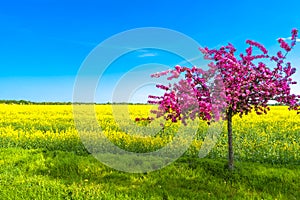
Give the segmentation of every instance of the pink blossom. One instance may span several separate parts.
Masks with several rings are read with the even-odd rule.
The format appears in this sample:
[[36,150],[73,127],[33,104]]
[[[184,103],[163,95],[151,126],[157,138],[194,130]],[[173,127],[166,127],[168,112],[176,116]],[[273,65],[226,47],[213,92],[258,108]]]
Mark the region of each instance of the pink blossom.
[[[260,115],[267,112],[269,108],[267,104],[269,100],[275,100],[283,104],[289,105],[289,109],[294,109],[299,111],[299,105],[300,95],[291,94],[291,85],[297,83],[290,77],[295,73],[296,69],[292,67],[291,62],[285,62],[286,56],[279,50],[276,55],[269,55],[265,47],[259,43],[248,39],[246,42],[249,46],[246,50],[246,55],[240,54],[239,58],[235,56],[236,49],[231,43],[218,49],[200,48],[205,58],[212,60],[208,67],[208,71],[194,66],[191,69],[177,65],[174,70],[169,70],[152,75],[152,77],[158,77],[168,75],[169,80],[182,77],[176,84],[166,86],[157,85],[158,88],[165,90],[164,96],[159,97],[150,95],[149,103],[158,104],[158,109],[154,112],[158,117],[162,117],[173,122],[180,120],[185,123],[188,118],[194,119],[197,117],[207,121],[216,120],[220,118],[226,118],[224,111],[231,109],[234,115],[239,113],[240,117],[254,109],[257,114]],[[291,51],[293,45],[288,45],[281,37],[278,41],[281,47],[287,52]],[[262,51],[262,54],[253,55],[252,47],[256,47]],[[292,40],[296,42],[298,30],[292,29]],[[275,62],[275,68],[270,68],[266,61]]]

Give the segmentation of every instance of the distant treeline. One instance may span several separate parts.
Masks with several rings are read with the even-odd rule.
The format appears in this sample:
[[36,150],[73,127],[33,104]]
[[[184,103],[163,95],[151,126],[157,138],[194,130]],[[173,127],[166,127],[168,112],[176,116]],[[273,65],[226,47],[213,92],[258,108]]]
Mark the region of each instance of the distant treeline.
[[35,102],[24,100],[0,100],[0,104],[11,104],[28,105],[70,105],[73,103],[69,102]]
[[[27,105],[69,105],[74,104],[71,102],[35,102],[24,100],[0,100],[0,104],[10,104]],[[76,104],[87,104],[104,105],[146,105],[143,103],[137,103],[119,102],[113,103],[109,102],[105,103],[88,103],[78,102],[74,102],[75,105]]]
[[[74,102],[75,103],[71,102],[35,102],[24,100],[0,100],[0,104],[11,104],[28,105],[63,105],[80,104],[86,104],[103,105],[149,105],[146,103],[136,103],[120,102],[116,102],[110,103],[112,102],[102,103],[94,103]],[[281,105],[283,104],[275,103],[271,103],[273,104],[269,104],[269,106],[276,106]]]

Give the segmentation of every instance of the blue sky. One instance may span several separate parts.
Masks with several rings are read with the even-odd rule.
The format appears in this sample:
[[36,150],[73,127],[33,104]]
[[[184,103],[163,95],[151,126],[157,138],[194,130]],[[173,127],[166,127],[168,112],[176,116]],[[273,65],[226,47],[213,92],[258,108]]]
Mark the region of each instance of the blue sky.
[[[44,0],[12,0],[0,2],[0,65],[1,69],[0,78],[0,99],[22,99],[34,101],[72,101],[73,87],[76,75],[84,60],[97,45],[111,36],[130,29],[146,27],[159,27],[171,29],[183,33],[197,41],[201,46],[216,47],[231,42],[239,49],[245,49],[244,41],[249,38],[260,42],[270,49],[276,51],[276,39],[280,37],[289,37],[292,28],[300,28],[300,4],[299,0],[291,1],[259,1],[255,0],[233,1],[164,1],[160,0],[136,1],[119,1],[113,0],[109,1],[91,0],[84,1]],[[118,80],[130,67],[138,63],[142,64],[157,62],[166,65],[174,65],[180,60],[165,53],[149,52],[140,51],[131,53],[112,64],[111,70],[107,71],[95,95],[96,101],[103,102],[110,101],[113,88],[113,82]],[[300,43],[289,57],[300,72]],[[138,97],[150,92],[149,87],[145,87],[145,91],[141,88],[132,101],[138,101]],[[300,83],[299,73],[296,73],[297,79]]]

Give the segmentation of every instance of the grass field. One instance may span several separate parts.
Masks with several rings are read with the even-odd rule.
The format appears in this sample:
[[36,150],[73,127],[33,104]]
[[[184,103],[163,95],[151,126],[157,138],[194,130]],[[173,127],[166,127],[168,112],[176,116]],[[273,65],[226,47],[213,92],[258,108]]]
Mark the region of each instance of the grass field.
[[[226,129],[225,125],[217,143],[209,154],[203,160],[197,157],[208,127],[205,123],[200,123],[198,131],[192,145],[181,158],[163,169],[154,172],[133,174],[118,171],[102,164],[91,155],[82,144],[74,123],[71,105],[8,105],[2,104],[0,110],[0,199],[300,199],[300,116],[284,107],[271,107],[271,113],[262,116],[250,115],[243,118],[234,117],[233,124],[236,169],[230,173],[226,168],[227,145]],[[122,130],[114,120],[110,105],[96,105],[97,118],[108,138],[121,148],[134,152],[148,152],[156,150],[167,144],[172,138],[171,127],[152,136],[135,133],[128,134]],[[131,121],[136,117],[147,116],[150,106],[140,105],[130,105],[129,110]],[[125,123],[121,127],[127,127]]]

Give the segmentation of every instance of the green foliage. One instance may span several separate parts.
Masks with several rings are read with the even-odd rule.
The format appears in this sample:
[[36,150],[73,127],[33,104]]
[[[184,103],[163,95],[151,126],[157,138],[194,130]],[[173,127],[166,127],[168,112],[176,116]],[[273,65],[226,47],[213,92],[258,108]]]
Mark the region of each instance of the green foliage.
[[161,170],[145,174],[131,174],[117,171],[105,166],[99,162],[90,155],[80,156],[71,152],[57,151],[48,151],[44,149],[26,150],[18,148],[0,148],[0,199],[6,200],[12,199],[16,200],[21,199],[25,200],[34,199],[300,199],[300,184],[299,180],[300,176],[300,167],[289,165],[285,166],[279,165],[262,164],[249,162],[240,162],[236,163],[236,170],[232,172],[226,169],[226,160],[200,159],[196,159],[188,157],[184,157],[167,167]]

